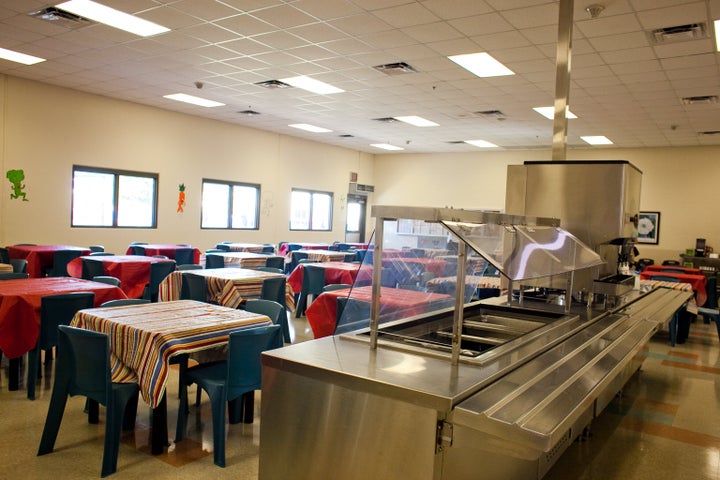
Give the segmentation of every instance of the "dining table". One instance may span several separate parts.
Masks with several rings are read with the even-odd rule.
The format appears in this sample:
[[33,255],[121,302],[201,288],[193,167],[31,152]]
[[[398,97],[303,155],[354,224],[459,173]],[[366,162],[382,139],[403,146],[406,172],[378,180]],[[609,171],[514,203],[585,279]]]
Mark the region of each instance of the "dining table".
[[323,243],[303,242],[302,243],[296,242],[280,242],[278,251],[278,255],[285,256],[293,250],[303,249],[304,250],[313,250],[318,249],[327,250],[331,245],[327,243]]
[[307,255],[307,259],[313,262],[333,262],[344,261],[345,256],[349,252],[341,251],[337,251],[322,249],[300,249],[293,252],[303,253]]
[[97,306],[107,301],[127,298],[124,292],[117,287],[102,283],[68,277],[45,277],[0,281],[0,350],[11,361],[9,384],[10,390],[18,390],[19,376],[19,359],[26,353],[33,349],[37,343],[40,330],[41,300],[43,296],[62,294],[74,292],[91,292],[95,293],[94,304]]
[[55,252],[64,250],[75,251],[79,251],[81,255],[87,255],[91,252],[90,248],[67,245],[16,245],[7,247],[10,259],[23,259],[27,260],[27,272],[31,278],[39,278],[44,276],[44,272],[48,271],[53,267]]
[[[451,295],[455,295],[457,283],[457,276],[450,276],[436,277],[427,281],[424,286],[428,292],[443,293]],[[465,278],[466,289],[474,291],[479,288],[486,288],[501,289],[501,281],[500,277],[472,275],[467,275]]]
[[96,256],[84,256],[74,259],[68,263],[67,269],[69,276],[82,279],[84,262],[98,262],[103,265],[103,275],[112,276],[118,278],[121,282],[120,288],[124,291],[128,298],[140,298],[146,285],[149,283],[150,275],[150,265],[155,263],[166,262],[172,262],[173,260],[147,256],[137,255],[100,255]]
[[262,252],[265,246],[264,244],[246,243],[234,242],[232,243],[226,243],[218,244],[218,248],[222,248],[219,246],[222,245],[226,248],[231,252],[249,252],[258,253]]
[[126,251],[126,255],[133,255],[133,247],[140,247],[144,250],[145,256],[150,256],[161,255],[166,256],[170,259],[175,259],[175,254],[178,249],[182,249],[193,248],[193,264],[199,264],[201,255],[201,251],[197,248],[188,245],[168,244],[137,244],[128,246]]
[[[284,277],[284,274],[241,268],[217,268],[215,269],[207,269],[173,272],[162,281],[159,287],[158,298],[160,302],[179,300],[181,292],[183,274],[201,276],[206,278],[206,298],[208,302],[232,308],[236,308],[249,299],[256,299],[261,298],[262,288],[264,279],[271,278]],[[286,307],[294,311],[294,295],[290,286],[286,284]]]
[[254,268],[266,266],[267,259],[272,257],[279,258],[283,258],[275,255],[269,255],[245,251],[228,251],[226,252],[213,252],[212,255],[216,256],[220,256],[224,258],[224,263],[225,267]]
[[641,280],[652,280],[654,276],[658,276],[676,278],[681,283],[690,283],[695,294],[695,301],[698,307],[702,307],[707,299],[706,285],[707,281],[705,275],[701,274],[680,273],[664,271],[654,271],[645,269],[640,274]]
[[430,272],[436,277],[444,276],[445,268],[448,263],[446,260],[435,258],[420,257],[420,258],[408,257],[390,258],[383,258],[382,263],[383,267],[391,268],[395,273],[396,277],[400,279],[413,277],[419,273],[426,272]]
[[[428,304],[432,303],[439,307],[452,305],[455,297],[445,294],[428,292],[388,287],[380,287],[380,322],[413,316],[427,310]],[[370,304],[372,300],[372,285],[347,289],[333,290],[324,292],[315,298],[305,312],[309,324],[313,332],[314,338],[318,338],[333,335],[337,325],[337,298],[346,297],[352,300],[364,302]]]
[[[355,281],[361,268],[371,271],[371,267],[367,266],[362,266],[356,263],[340,262],[333,261],[329,262],[324,262],[312,263],[313,266],[323,268],[325,276],[325,285],[332,284],[348,284],[352,285]],[[300,264],[288,275],[288,283],[294,292],[298,293],[301,291],[304,277],[304,269],[306,264]],[[372,276],[368,273],[368,280]]]
[[657,274],[661,274],[661,272],[670,272],[691,274],[696,275],[700,275],[704,274],[703,270],[698,268],[688,267],[673,265],[648,265],[642,270],[649,272],[657,272]]
[[143,399],[153,410],[151,432],[151,450],[153,454],[162,454],[168,442],[166,385],[172,357],[217,348],[227,344],[229,332],[270,325],[272,321],[267,316],[227,307],[189,300],[174,301],[126,306],[88,309],[79,311],[71,322],[72,326],[107,334],[110,346],[112,381],[120,383],[137,382]]

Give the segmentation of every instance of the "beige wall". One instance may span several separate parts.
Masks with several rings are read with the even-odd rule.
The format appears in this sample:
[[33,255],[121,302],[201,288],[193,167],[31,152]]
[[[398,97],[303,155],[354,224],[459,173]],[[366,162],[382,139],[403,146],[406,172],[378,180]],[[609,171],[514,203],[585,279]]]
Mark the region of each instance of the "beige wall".
[[[304,140],[88,94],[6,76],[0,102],[4,106],[2,118],[4,135],[2,164],[4,171],[21,168],[25,171],[28,201],[9,200],[10,184],[4,179],[0,204],[0,240],[3,245],[21,242],[43,243],[104,244],[108,251],[123,252],[130,241],[169,243],[187,242],[206,250],[222,240],[277,243],[282,240],[329,242],[344,239],[345,203],[350,171],[358,172],[362,183],[372,183],[373,168],[372,155]],[[159,173],[158,229],[120,229],[70,228],[71,173],[73,164]],[[200,199],[202,177],[262,184],[260,231],[200,230]],[[334,192],[335,204],[332,232],[290,232],[288,226],[290,192],[292,187],[310,188]],[[187,205],[183,214],[176,214],[178,186],[181,182],[186,185]]]
[[[696,147],[692,148],[666,148],[620,149],[605,148],[569,150],[567,157],[573,160],[628,160],[643,172],[641,210],[661,212],[659,245],[638,245],[641,256],[661,261],[665,259],[675,259],[687,248],[693,248],[697,237],[706,238],[709,245],[720,251],[720,223],[715,212],[715,193],[720,183],[720,147]],[[433,154],[377,155],[375,166],[376,202],[380,204],[398,204],[436,206],[448,206],[459,208],[504,209],[506,170],[508,165],[521,163],[527,160],[546,160],[551,157],[549,151],[518,151],[453,154]]]
[[[10,183],[4,178],[0,192],[0,244],[11,244],[20,242],[88,244],[101,243],[114,252],[122,252],[130,241],[169,242],[188,242],[204,249],[224,240],[276,243],[281,240],[330,241],[343,238],[347,187],[350,171],[359,172],[359,183],[374,184],[377,190],[370,198],[370,203],[504,209],[506,165],[550,158],[550,151],[512,151],[447,154],[411,154],[373,155],[102,97],[16,78],[0,76],[1,142],[0,160],[4,169],[24,168],[29,202],[9,200]],[[715,220],[713,195],[720,179],[720,147],[622,149],[604,148],[569,150],[568,159],[621,159],[630,161],[644,172],[641,209],[661,212],[660,245],[641,245],[641,255],[659,260],[676,257],[683,250],[694,246],[695,237],[707,238],[708,244],[720,250],[720,224]],[[71,168],[73,164],[155,172],[161,174],[158,229],[70,229]],[[199,229],[201,178],[254,182],[262,185],[260,230],[247,232]],[[296,187],[333,191],[335,199],[333,231],[329,233],[288,231],[290,188]],[[181,182],[187,186],[187,205],[184,215],[176,214],[177,188]]]

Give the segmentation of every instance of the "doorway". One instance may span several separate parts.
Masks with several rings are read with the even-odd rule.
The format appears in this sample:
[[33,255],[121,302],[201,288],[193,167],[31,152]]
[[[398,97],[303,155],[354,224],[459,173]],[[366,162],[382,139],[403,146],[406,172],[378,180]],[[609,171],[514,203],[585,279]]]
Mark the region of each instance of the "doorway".
[[353,195],[349,194],[347,198],[345,243],[363,243],[365,240],[365,235],[366,213],[367,199],[365,196]]

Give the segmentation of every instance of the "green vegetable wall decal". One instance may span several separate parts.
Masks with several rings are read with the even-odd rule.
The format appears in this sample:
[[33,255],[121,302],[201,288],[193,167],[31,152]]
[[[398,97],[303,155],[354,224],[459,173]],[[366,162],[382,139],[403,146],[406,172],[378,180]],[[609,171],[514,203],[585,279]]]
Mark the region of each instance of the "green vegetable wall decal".
[[26,185],[22,183],[25,178],[24,171],[20,169],[18,170],[7,170],[6,176],[11,183],[13,192],[9,195],[11,199],[17,199],[22,197],[22,201],[28,201],[26,193],[24,190]]

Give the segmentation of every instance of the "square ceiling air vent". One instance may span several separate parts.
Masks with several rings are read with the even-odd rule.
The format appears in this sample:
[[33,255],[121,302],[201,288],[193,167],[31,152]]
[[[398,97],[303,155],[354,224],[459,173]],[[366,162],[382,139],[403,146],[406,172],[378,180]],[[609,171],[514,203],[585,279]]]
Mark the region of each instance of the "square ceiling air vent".
[[291,86],[290,85],[281,81],[277,80],[266,80],[268,81],[264,81],[255,83],[255,85],[270,89],[275,89],[288,88]]
[[713,130],[709,131],[705,131],[699,132],[697,133],[702,136],[707,136],[720,135],[720,130]]
[[684,97],[681,99],[682,103],[686,105],[709,104],[714,104],[718,102],[718,96],[714,95],[708,95],[706,96],[696,96]]
[[694,23],[690,24],[661,28],[650,31],[649,35],[652,42],[657,45],[678,42],[701,39],[706,37],[706,25],[703,23]]
[[372,120],[376,121],[390,123],[396,122],[399,120],[397,120],[393,117],[382,117],[380,118],[376,118]]
[[236,112],[247,116],[255,116],[260,115],[260,112],[255,111],[250,109],[246,110]]
[[417,73],[416,69],[410,65],[404,62],[395,62],[397,63],[392,63],[374,66],[373,68],[379,71],[388,75],[399,75],[413,73]]
[[63,10],[53,6],[28,13],[29,16],[53,23],[53,24],[70,29],[77,29],[93,23],[88,19],[72,13]]

